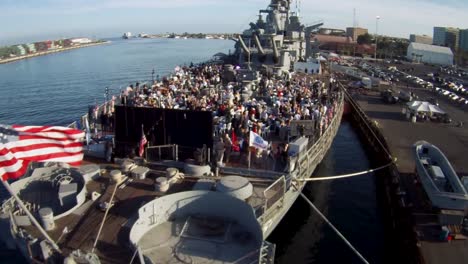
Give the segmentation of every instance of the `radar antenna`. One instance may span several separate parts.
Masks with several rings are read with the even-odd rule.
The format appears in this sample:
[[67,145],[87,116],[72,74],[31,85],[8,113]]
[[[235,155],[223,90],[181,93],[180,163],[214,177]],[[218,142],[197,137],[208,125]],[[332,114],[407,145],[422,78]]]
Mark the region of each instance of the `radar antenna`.
[[297,16],[300,17],[301,7],[301,0],[297,0],[298,4],[297,11]]

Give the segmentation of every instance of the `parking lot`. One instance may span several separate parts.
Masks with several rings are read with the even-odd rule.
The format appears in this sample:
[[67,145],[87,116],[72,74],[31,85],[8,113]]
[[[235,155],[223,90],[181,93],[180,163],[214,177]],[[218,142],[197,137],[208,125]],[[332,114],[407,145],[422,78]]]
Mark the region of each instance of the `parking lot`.
[[[463,83],[454,83],[461,88],[457,92],[449,90],[450,82],[448,73],[440,71],[439,67],[420,64],[411,64],[404,62],[393,64],[381,62],[377,64],[366,61],[367,66],[363,66],[362,61],[348,61],[348,63],[364,72],[369,76],[379,76],[381,81],[380,85],[371,89],[356,89],[356,99],[370,117],[378,122],[386,135],[388,133],[389,144],[394,147],[391,152],[402,158],[399,163],[403,172],[411,172],[415,169],[411,151],[412,144],[418,140],[425,139],[434,144],[441,146],[458,171],[468,175],[468,164],[464,158],[468,145],[468,106],[467,101],[456,100],[449,95],[456,93],[459,98],[468,98],[468,93]],[[424,121],[413,123],[401,112],[409,100],[415,100],[428,101],[438,105],[440,109],[447,113],[450,123],[444,123],[445,119],[429,119],[433,121]],[[380,93],[388,89],[393,91],[394,96],[398,98],[395,102],[385,102]],[[439,77],[445,79],[445,84],[434,81],[428,74],[440,72]],[[467,83],[468,76],[457,77]],[[404,98],[401,94],[412,95],[411,98]],[[345,83],[349,82],[354,77],[350,77]]]
[[392,84],[398,88],[404,88],[413,89],[414,91],[421,90],[420,88],[424,88],[434,93],[422,93],[426,96],[432,97],[443,100],[447,98],[446,102],[453,105],[458,106],[462,108],[466,108],[468,104],[468,73],[462,70],[456,70],[451,68],[409,63],[405,62],[401,64],[389,64],[385,63],[373,64],[372,67],[380,68],[384,78],[389,78],[386,76],[393,76]]
[[[467,123],[468,119],[464,112],[468,111],[468,72],[448,67],[443,67],[421,64],[415,64],[402,61],[381,61],[377,63],[360,60],[348,60],[342,64],[354,67],[363,73],[371,77],[375,81],[379,82],[378,86],[380,90],[387,90],[391,92],[394,98],[400,101],[418,100],[425,101],[438,105],[449,114],[449,117],[455,122],[460,122]],[[412,95],[411,98],[407,95]]]

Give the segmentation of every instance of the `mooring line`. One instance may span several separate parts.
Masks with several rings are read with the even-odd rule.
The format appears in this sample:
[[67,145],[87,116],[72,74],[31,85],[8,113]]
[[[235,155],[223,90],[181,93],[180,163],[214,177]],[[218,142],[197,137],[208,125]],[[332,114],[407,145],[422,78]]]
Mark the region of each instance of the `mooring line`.
[[361,254],[358,250],[354,248],[350,242],[346,239],[334,225],[328,220],[312,202],[301,192],[300,194],[303,199],[313,208],[316,212],[335,232],[350,248],[362,261],[364,263],[369,264],[369,263]]
[[383,166],[377,168],[371,169],[364,171],[353,173],[341,175],[325,177],[318,177],[303,179],[296,179],[296,181],[303,182],[319,181],[332,180],[337,179],[354,177],[359,176],[373,172],[384,169],[390,166],[395,163],[397,159],[395,157],[394,160],[391,162]]

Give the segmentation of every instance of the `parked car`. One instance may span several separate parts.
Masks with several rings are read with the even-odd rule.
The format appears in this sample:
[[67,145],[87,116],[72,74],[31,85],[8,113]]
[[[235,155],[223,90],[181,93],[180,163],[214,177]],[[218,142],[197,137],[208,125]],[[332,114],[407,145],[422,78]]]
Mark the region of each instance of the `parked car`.
[[451,117],[447,114],[445,114],[441,116],[441,121],[445,123],[451,123],[452,121]]
[[398,97],[394,95],[394,91],[390,89],[388,89],[381,92],[381,96],[382,100],[386,103],[394,104],[398,102],[399,100],[399,98]]
[[413,95],[412,97],[411,93],[401,90],[399,93],[398,98],[402,101],[409,102],[413,100]]

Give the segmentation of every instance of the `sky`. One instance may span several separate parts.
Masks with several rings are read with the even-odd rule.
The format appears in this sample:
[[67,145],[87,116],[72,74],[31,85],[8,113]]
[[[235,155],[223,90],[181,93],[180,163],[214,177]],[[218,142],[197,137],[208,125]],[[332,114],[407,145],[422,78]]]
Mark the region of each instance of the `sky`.
[[[142,33],[190,32],[215,33],[220,32],[239,33],[248,27],[249,22],[255,21],[259,9],[266,8],[271,0],[0,0],[0,24],[3,25],[0,30],[0,45],[20,43],[67,37],[92,37],[96,38],[117,37],[128,31],[135,34]],[[369,29],[369,33],[375,33],[377,28],[379,34],[408,38],[411,33],[432,35],[434,26],[449,26],[468,29],[468,0],[305,0],[301,0],[301,12],[302,22],[309,25],[321,20],[326,28],[342,28],[353,26],[353,9],[356,10],[357,25]],[[376,16],[380,17],[376,28]],[[292,0],[294,9],[296,0]]]

